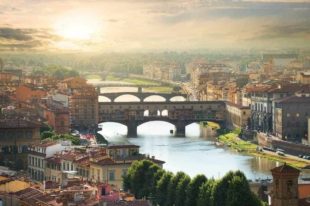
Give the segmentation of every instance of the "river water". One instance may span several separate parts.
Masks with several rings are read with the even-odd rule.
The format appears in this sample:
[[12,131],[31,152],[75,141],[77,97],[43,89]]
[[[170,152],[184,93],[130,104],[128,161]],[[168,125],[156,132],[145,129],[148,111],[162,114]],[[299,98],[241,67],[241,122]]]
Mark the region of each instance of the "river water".
[[[276,166],[280,165],[280,163],[268,160],[264,158],[255,157],[244,155],[223,146],[216,146],[214,137],[205,137],[201,127],[197,122],[186,127],[186,138],[178,138],[174,137],[170,134],[170,130],[175,128],[172,124],[160,121],[155,121],[142,124],[138,128],[138,137],[134,138],[126,138],[127,129],[126,126],[116,123],[101,123],[100,126],[103,130],[99,132],[112,142],[128,142],[140,146],[140,152],[144,153],[166,162],[164,165],[164,169],[174,172],[183,171],[192,177],[198,174],[203,174],[210,178],[212,177],[217,178],[221,177],[231,170],[240,170],[244,172],[248,179],[254,180],[271,178],[270,170]],[[110,88],[101,88],[101,92],[110,92],[137,91],[137,88]],[[125,95],[118,98],[117,101],[138,101],[136,97]],[[148,98],[148,101],[161,101],[161,97],[156,96]],[[109,100],[101,96],[98,101],[107,101]],[[182,101],[182,99],[176,99],[176,101]]]

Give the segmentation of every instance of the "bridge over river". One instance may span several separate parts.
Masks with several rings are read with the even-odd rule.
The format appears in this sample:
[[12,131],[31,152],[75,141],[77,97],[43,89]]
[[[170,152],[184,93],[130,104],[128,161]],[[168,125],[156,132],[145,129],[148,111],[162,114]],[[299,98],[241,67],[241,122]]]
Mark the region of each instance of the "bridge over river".
[[195,122],[208,121],[216,122],[225,126],[226,104],[224,101],[200,101],[195,102],[191,101],[173,102],[165,101],[167,102],[99,102],[99,122],[117,122],[126,125],[128,130],[127,135],[130,136],[137,136],[137,127],[145,122],[154,121],[165,121],[175,125],[176,129],[175,136],[185,136],[185,128],[187,125]]

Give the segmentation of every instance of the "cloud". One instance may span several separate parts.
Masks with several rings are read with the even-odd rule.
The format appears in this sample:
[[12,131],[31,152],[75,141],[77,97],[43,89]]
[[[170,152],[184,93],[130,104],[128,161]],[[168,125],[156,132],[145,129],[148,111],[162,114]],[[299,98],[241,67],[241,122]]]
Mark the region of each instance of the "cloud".
[[48,29],[44,29],[22,28],[16,28],[4,27],[0,27],[0,49],[3,50],[9,50],[14,49],[12,50],[21,49],[39,49],[46,48],[54,41],[56,41],[62,39],[58,36],[54,34]]
[[5,27],[6,28],[0,28],[0,38],[16,40],[21,40],[25,41],[32,40],[32,38],[31,34],[33,31],[33,29],[17,29]]

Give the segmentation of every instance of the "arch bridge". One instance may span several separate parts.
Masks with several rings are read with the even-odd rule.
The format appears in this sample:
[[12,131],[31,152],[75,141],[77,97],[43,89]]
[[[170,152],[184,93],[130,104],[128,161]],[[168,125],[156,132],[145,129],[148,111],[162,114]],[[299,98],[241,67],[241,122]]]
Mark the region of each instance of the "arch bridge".
[[176,126],[176,136],[185,136],[185,127],[193,122],[210,121],[217,122],[223,126],[225,125],[226,105],[224,101],[201,101],[197,102],[186,101],[182,102],[99,102],[99,122],[117,122],[126,125],[128,129],[128,136],[137,136],[137,127],[146,122],[158,120],[161,121],[166,121]]
[[146,92],[119,92],[117,93],[100,93],[99,96],[102,96],[107,98],[112,101],[110,102],[115,102],[115,99],[121,96],[125,95],[129,95],[134,96],[138,98],[140,102],[144,102],[145,99],[152,96],[159,96],[164,98],[166,102],[170,102],[173,97],[183,97],[186,99],[187,99],[187,95],[186,94],[178,93],[164,93]]

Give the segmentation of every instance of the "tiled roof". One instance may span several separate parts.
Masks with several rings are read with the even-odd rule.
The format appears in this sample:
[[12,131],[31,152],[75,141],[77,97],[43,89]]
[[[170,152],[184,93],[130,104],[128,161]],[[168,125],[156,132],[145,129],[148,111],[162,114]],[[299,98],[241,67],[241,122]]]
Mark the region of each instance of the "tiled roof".
[[293,167],[286,164],[284,164],[278,167],[273,168],[271,171],[273,173],[291,174],[299,174],[300,172],[301,171]]
[[310,96],[306,97],[307,96],[299,96],[301,97],[294,95],[292,96],[286,97],[275,101],[275,102],[280,103],[309,103],[310,105]]
[[52,146],[58,144],[56,141],[41,141],[40,143],[34,144],[33,143],[32,147],[47,147]]

